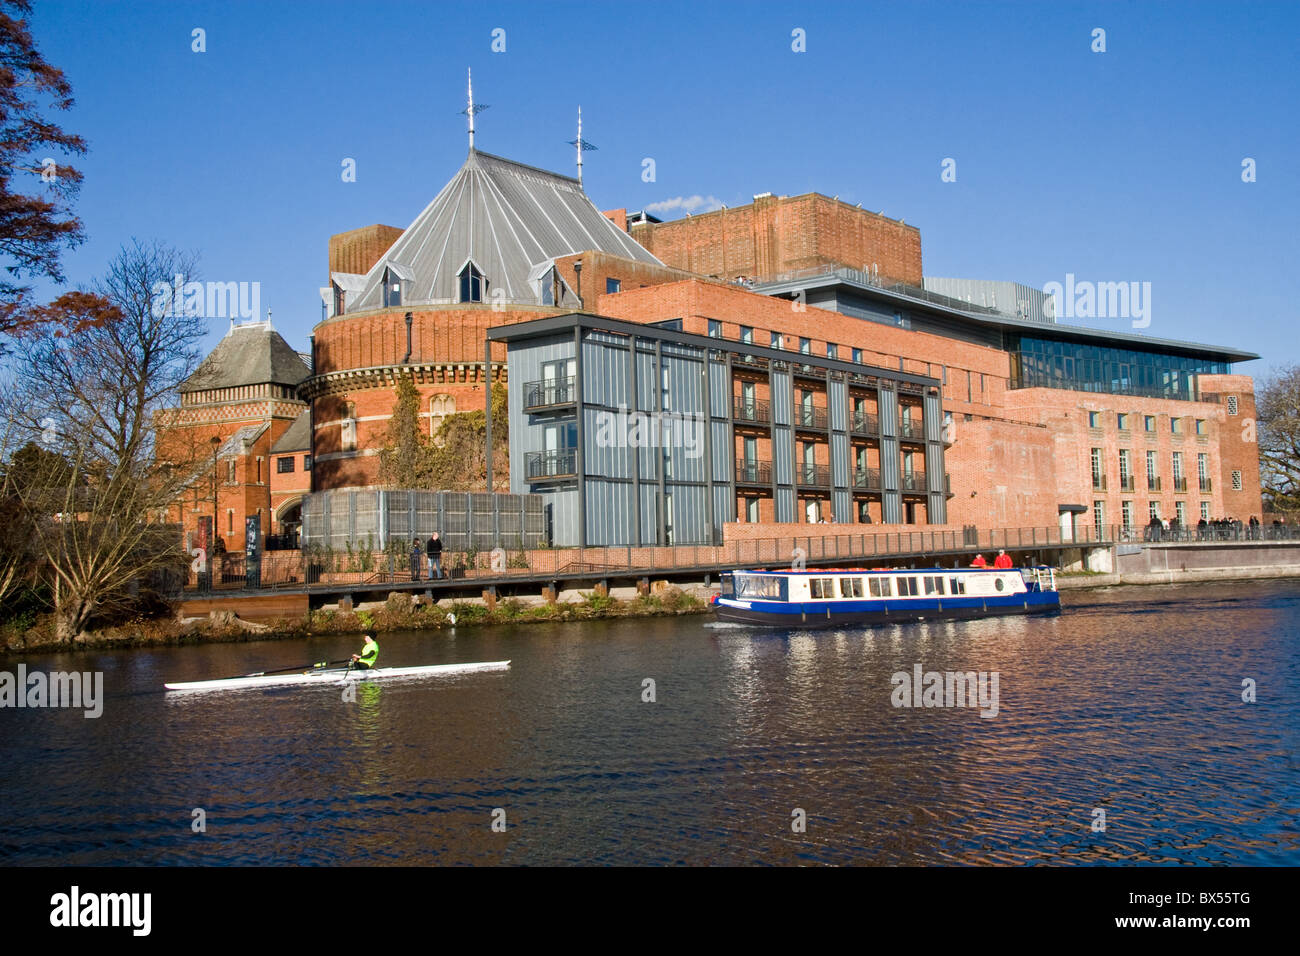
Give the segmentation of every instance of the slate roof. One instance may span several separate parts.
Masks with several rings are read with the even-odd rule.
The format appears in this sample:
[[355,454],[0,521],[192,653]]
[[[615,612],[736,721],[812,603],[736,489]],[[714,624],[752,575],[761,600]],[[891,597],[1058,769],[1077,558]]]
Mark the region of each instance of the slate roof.
[[[401,305],[454,303],[459,299],[459,271],[471,259],[488,281],[489,295],[501,288],[507,303],[540,304],[539,282],[529,278],[530,270],[548,260],[588,250],[602,251],[649,264],[662,263],[605,216],[585,194],[577,180],[472,149],[463,166],[366,275],[363,293],[347,295],[346,313],[382,307],[382,282],[387,266],[404,279]],[[345,288],[356,280],[341,276]]]
[[267,321],[241,325],[233,325],[217,346],[204,360],[199,367],[180,387],[181,392],[202,391],[266,383],[295,386],[309,376],[309,369],[301,357]]
[[311,450],[310,435],[310,411],[304,410],[281,436],[271,447],[271,454]]

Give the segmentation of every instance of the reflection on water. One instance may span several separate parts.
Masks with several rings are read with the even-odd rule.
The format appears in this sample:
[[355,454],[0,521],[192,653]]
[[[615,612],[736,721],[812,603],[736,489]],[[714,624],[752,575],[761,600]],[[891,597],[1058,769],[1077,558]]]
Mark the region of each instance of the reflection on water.
[[[28,658],[29,669],[105,671],[104,717],[86,721],[79,711],[0,710],[0,860],[6,863],[860,863],[1299,863],[1296,687],[1300,685],[1300,582],[1067,593],[1062,615],[787,633],[720,625],[705,616],[387,636],[385,665],[513,659],[510,671],[356,685],[354,695],[335,685],[189,695],[163,695],[160,685],[347,656],[356,640],[327,639]],[[890,676],[920,664],[924,670],[999,672],[999,715],[982,719],[977,708],[894,708]],[[1240,701],[1244,678],[1257,682],[1258,703]],[[192,809],[207,813],[207,833],[191,833]],[[807,833],[790,832],[794,809],[807,811]],[[655,679],[657,702],[642,702],[644,679]],[[496,808],[506,813],[506,833],[490,829]],[[1090,829],[1097,809],[1105,809],[1106,832]]]

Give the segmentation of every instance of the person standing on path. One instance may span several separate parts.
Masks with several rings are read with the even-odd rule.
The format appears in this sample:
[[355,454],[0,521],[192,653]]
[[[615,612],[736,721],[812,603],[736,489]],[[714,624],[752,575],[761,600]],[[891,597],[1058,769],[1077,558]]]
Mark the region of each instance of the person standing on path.
[[422,547],[417,537],[413,541],[409,559],[411,579],[413,581],[420,581]]
[[429,580],[433,580],[435,576],[440,580],[443,576],[440,564],[443,547],[437,532],[434,532],[426,545],[426,552],[429,564]]

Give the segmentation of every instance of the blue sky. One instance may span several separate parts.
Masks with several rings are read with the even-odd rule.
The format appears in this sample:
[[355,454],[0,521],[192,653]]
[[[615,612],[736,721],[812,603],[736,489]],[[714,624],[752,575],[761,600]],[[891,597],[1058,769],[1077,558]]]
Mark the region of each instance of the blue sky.
[[[465,68],[474,69],[479,149],[573,175],[575,112],[583,106],[587,191],[599,208],[637,208],[694,195],[739,206],[759,192],[823,192],[920,227],[927,275],[1015,280],[1038,286],[1066,279],[1151,282],[1151,335],[1241,348],[1265,356],[1237,369],[1258,376],[1279,365],[1299,362],[1296,161],[1300,5],[1249,3],[544,3],[70,2],[38,0],[31,27],[46,58],[67,72],[78,103],[63,125],[87,138],[86,182],[77,204],[90,240],[65,259],[70,283],[89,281],[133,235],[197,251],[205,280],[258,282],[278,328],[301,350],[320,315],[329,235],[376,222],[406,227],[459,167],[465,156]],[[1242,160],[1256,160],[1257,182],[1242,183]],[[343,159],[356,159],[357,182],[342,182]],[[195,27],[206,32],[206,53],[190,51]],[[956,182],[940,181],[945,158],[956,160]],[[656,182],[641,181],[645,157],[656,160]],[[1122,318],[1079,323],[1131,331]],[[794,29],[806,31],[806,52],[791,51]],[[505,53],[490,50],[496,28],[505,29]],[[1105,29],[1106,52],[1091,51],[1097,27]],[[225,331],[225,320],[213,320],[212,343]]]

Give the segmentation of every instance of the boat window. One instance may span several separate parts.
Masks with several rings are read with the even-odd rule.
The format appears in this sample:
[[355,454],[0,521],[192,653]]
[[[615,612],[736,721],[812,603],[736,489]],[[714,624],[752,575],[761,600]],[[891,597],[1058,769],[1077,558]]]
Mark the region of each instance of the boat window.
[[1003,591],[1005,587],[1005,583],[1003,577],[998,577],[995,581],[995,589],[999,591]]
[[943,578],[939,576],[928,576],[924,578],[924,587],[926,595],[936,594],[941,595],[944,593]]
[[869,587],[869,591],[872,597],[888,597],[892,596],[892,592],[891,579],[884,577],[873,577],[868,579]]
[[966,594],[965,582],[965,578],[955,577],[949,577],[949,594]]
[[915,577],[901,577],[897,579],[899,596],[916,596],[919,592],[918,579]]
[[861,578],[840,578],[840,587],[841,595],[845,597],[853,597],[858,598],[863,597],[863,584]]
[[735,597],[745,599],[760,598],[776,600],[786,600],[786,578],[778,575],[755,575],[737,574],[733,576]]
[[814,599],[829,599],[835,597],[833,578],[809,578],[810,596]]

